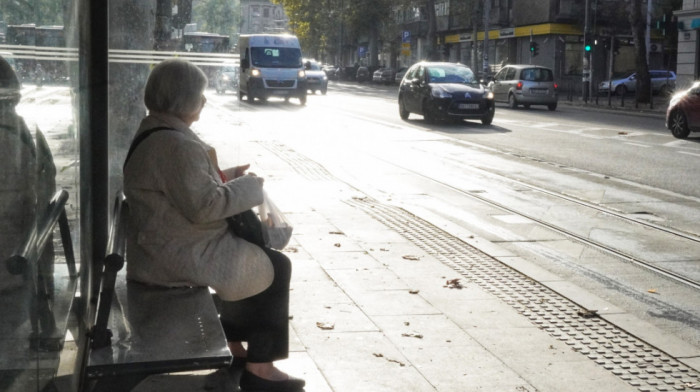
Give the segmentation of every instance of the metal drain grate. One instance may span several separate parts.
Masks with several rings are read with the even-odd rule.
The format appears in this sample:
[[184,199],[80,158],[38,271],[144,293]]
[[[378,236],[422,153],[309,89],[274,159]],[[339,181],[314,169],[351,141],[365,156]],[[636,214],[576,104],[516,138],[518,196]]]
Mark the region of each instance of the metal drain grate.
[[399,208],[385,205],[369,198],[357,198],[346,202],[363,211],[403,236],[432,256],[451,267],[467,279],[510,305],[537,326],[612,373],[642,391],[677,391],[700,390],[700,373],[672,357],[593,314],[588,314],[573,302],[444,231],[417,217]]

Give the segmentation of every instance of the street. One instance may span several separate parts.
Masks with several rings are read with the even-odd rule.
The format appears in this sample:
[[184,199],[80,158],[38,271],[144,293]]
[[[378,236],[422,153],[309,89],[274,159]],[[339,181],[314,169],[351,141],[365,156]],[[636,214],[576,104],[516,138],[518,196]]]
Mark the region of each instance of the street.
[[[275,98],[265,103],[239,102],[235,93],[218,94],[208,89],[206,107],[193,129],[216,149],[221,168],[250,162],[250,171],[265,178],[265,188],[278,206],[297,224],[293,240],[297,245],[287,249],[298,273],[292,291],[293,358],[284,364],[294,374],[305,374],[316,392],[322,384],[344,385],[345,376],[334,373],[336,350],[346,347],[358,331],[370,331],[376,340],[362,345],[370,358],[394,349],[373,334],[380,326],[385,335],[410,328],[452,338],[423,343],[433,351],[465,332],[451,329],[460,324],[478,343],[476,357],[483,361],[485,349],[518,374],[501,379],[500,383],[547,385],[550,380],[539,370],[559,365],[562,374],[570,374],[572,360],[589,371],[599,365],[635,388],[637,378],[647,380],[645,365],[660,371],[648,384],[693,385],[694,376],[671,381],[700,366],[700,190],[691,172],[700,162],[698,137],[676,140],[664,127],[663,116],[597,110],[561,103],[555,113],[542,108],[512,110],[498,104],[492,126],[474,122],[428,124],[413,113],[406,122],[399,118],[394,87],[332,82],[327,95],[310,95],[305,106]],[[70,95],[65,87],[23,88],[19,110],[32,130],[37,125],[48,138],[58,170],[58,185],[71,190],[76,154],[70,129]],[[441,390],[454,390],[468,384],[492,382],[476,373],[445,372],[446,361],[461,354],[448,349],[430,354],[409,350],[386,359],[405,357]],[[398,380],[394,372],[361,376],[359,383],[373,382],[371,390],[397,390],[393,383],[379,389],[377,382]],[[556,349],[532,332],[533,326],[572,351]],[[421,325],[421,318],[432,319],[445,315],[445,326]],[[318,334],[325,317],[333,321],[333,335]],[[530,367],[529,350],[548,363]],[[366,362],[368,357],[338,361],[337,366]],[[417,324],[392,325],[391,314]],[[414,390],[433,390],[411,378]],[[580,384],[566,390],[590,390],[591,384]],[[405,299],[405,284],[417,295]],[[562,379],[554,382],[550,390],[561,390]],[[566,361],[551,356],[577,354]],[[324,272],[310,268],[318,260]],[[532,343],[532,349],[511,349]],[[359,310],[373,321],[369,326]],[[589,376],[593,384],[605,380]],[[450,289],[464,289],[460,296]]]
[[[399,119],[394,87],[331,83],[328,95],[310,95],[306,106],[272,99],[266,103],[238,102],[234,94],[218,95],[212,91],[208,97],[209,110],[194,127],[218,150],[222,166],[244,163],[237,158],[250,161],[255,172],[255,157],[246,157],[245,148],[237,145],[236,129],[252,130],[257,141],[305,177],[324,182],[343,182],[357,191],[357,195],[333,194],[329,197],[369,197],[428,219],[434,226],[459,228],[472,236],[507,249],[513,256],[573,282],[620,308],[603,309],[591,304],[597,312],[615,314],[621,308],[696,347],[700,344],[700,188],[692,169],[700,163],[700,145],[697,138],[678,141],[664,127],[663,115],[652,116],[587,110],[563,104],[553,113],[543,108],[512,110],[499,104],[492,126],[471,122],[430,125],[413,113],[407,122]],[[304,193],[304,189],[284,190],[286,196]],[[268,176],[270,188],[276,180]]]

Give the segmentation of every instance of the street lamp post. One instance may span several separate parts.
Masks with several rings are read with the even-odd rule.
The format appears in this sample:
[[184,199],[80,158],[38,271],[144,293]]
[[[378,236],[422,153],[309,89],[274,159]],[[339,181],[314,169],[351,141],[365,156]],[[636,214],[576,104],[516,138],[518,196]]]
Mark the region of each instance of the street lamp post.
[[590,81],[590,58],[589,53],[586,47],[589,43],[589,31],[588,27],[589,13],[589,0],[585,0],[584,25],[584,45],[582,63],[582,91],[583,99],[587,104],[588,98],[588,93]]

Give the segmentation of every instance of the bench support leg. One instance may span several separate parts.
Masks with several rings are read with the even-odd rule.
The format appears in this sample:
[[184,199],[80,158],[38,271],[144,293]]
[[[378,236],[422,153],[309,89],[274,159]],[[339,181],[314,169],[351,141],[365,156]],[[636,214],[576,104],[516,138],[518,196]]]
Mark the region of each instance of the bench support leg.
[[104,377],[94,382],[94,383],[88,390],[92,392],[127,392],[132,390],[149,375],[135,374],[137,375],[124,375],[116,377]]

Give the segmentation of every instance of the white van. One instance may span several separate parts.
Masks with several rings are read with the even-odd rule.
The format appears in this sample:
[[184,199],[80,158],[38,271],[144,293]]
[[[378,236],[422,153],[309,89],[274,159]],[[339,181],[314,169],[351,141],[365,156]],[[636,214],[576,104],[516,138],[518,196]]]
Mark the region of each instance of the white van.
[[264,101],[273,96],[282,97],[286,100],[292,97],[298,98],[303,106],[307,99],[306,78],[302,62],[302,54],[297,36],[291,35],[263,34],[255,34],[253,35],[241,35],[238,44],[240,55],[240,74],[238,91],[239,101],[246,95],[248,102],[253,102],[255,98]]

